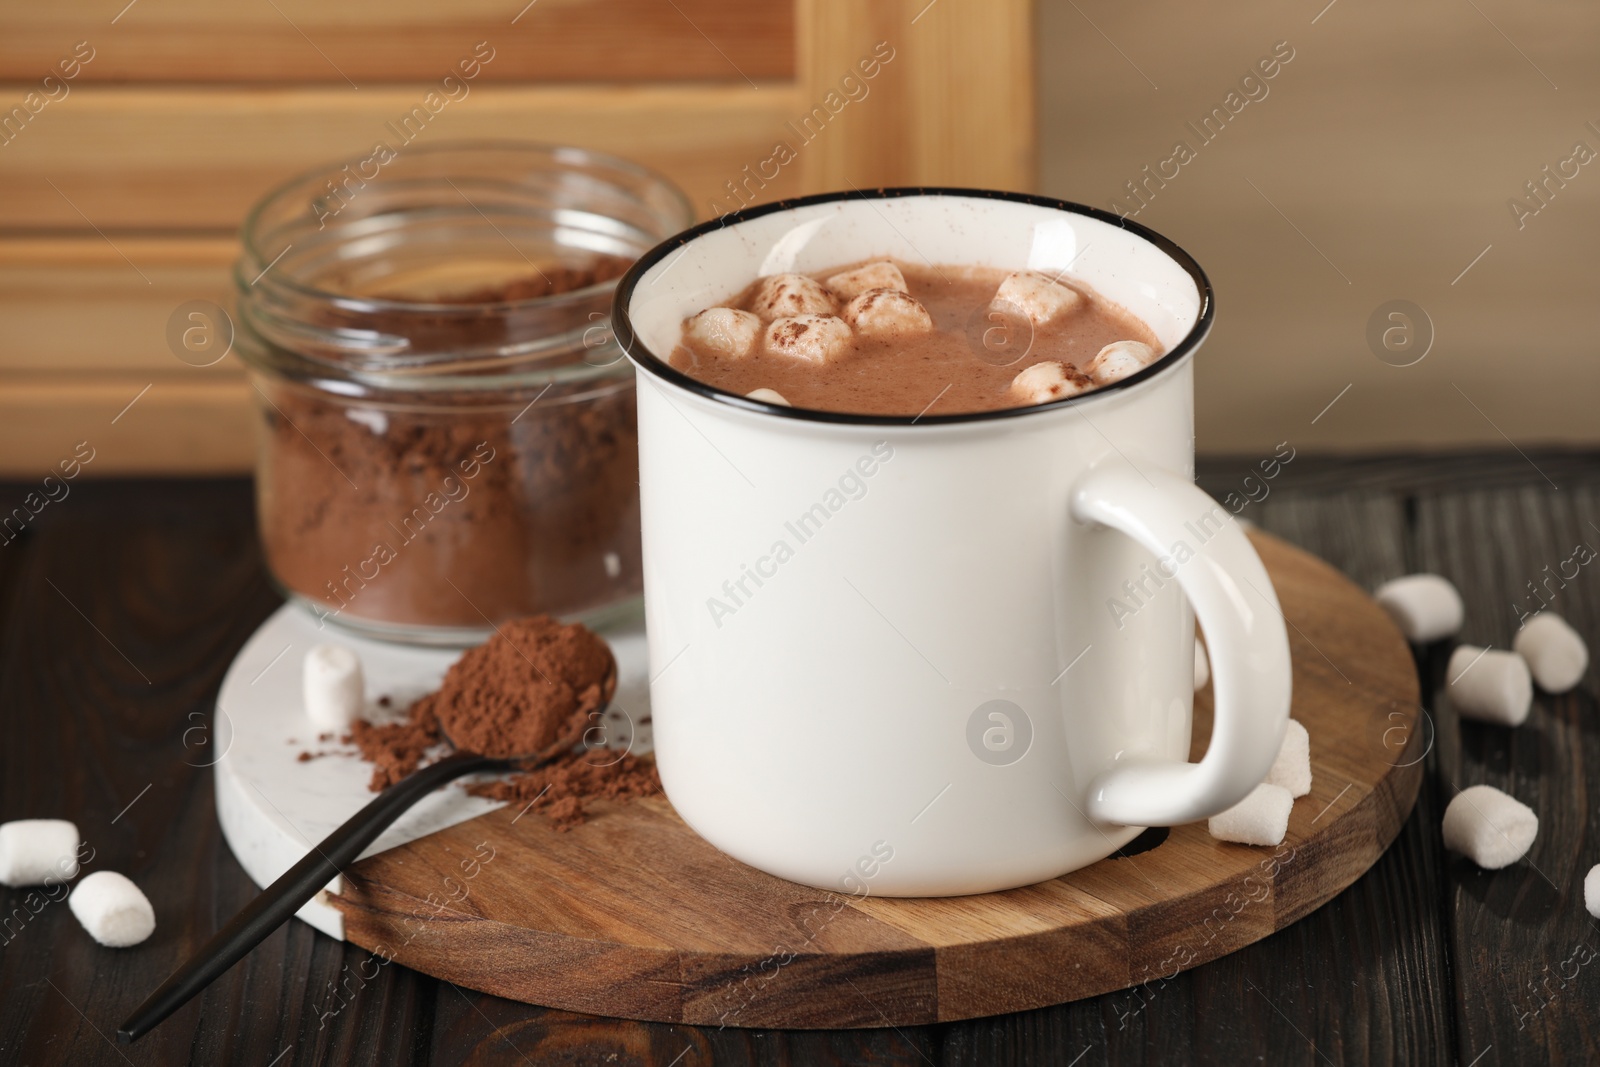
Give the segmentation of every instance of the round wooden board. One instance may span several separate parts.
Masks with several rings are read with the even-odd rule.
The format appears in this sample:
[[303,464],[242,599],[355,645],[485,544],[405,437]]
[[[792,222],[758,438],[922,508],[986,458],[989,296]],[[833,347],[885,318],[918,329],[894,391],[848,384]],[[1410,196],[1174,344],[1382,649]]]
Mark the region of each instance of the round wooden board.
[[[742,865],[701,840],[662,799],[597,809],[600,815],[570,833],[556,834],[541,817],[502,809],[358,862],[331,903],[344,913],[347,938],[380,956],[463,986],[530,1003],[617,1017],[714,1026],[836,1028],[923,1024],[1036,1008],[1159,980],[1254,942],[1308,914],[1358,879],[1393,840],[1415,802],[1431,733],[1423,724],[1413,657],[1396,627],[1366,594],[1324,563],[1270,536],[1251,535],[1274,581],[1288,622],[1294,669],[1293,714],[1310,730],[1314,785],[1294,806],[1286,841],[1277,849],[1215,842],[1201,824],[1176,828],[1154,849],[1103,861],[1048,883],[989,895],[935,899],[853,898],[784,881]],[[1209,690],[1197,695],[1194,758],[1204,751],[1211,719]]]

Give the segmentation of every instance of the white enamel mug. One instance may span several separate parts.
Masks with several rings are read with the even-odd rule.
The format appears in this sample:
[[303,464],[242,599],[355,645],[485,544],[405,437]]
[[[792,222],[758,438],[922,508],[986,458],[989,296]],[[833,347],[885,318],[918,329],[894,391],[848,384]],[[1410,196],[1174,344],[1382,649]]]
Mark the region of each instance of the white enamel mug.
[[[637,369],[645,595],[655,747],[667,797],[690,826],[729,855],[783,878],[857,895],[956,895],[1004,889],[1052,878],[1106,857],[1148,827],[1203,819],[1240,801],[1265,775],[1281,743],[1290,703],[1290,661],[1284,622],[1267,572],[1231,515],[1193,485],[1193,359],[1213,320],[1209,282],[1189,255],[1152,231],[1095,209],[1020,194],[909,189],[819,196],[751,208],[693,228],[646,254],[618,285],[613,327]],[[883,255],[910,262],[1067,272],[1147,322],[1167,352],[1148,369],[1095,392],[1034,407],[973,414],[882,417],[809,411],[755,401],[695,381],[666,364],[687,315],[724,302],[761,274],[815,271]],[[1195,613],[1206,633],[1216,699],[1215,729],[1203,760],[1189,764]]]

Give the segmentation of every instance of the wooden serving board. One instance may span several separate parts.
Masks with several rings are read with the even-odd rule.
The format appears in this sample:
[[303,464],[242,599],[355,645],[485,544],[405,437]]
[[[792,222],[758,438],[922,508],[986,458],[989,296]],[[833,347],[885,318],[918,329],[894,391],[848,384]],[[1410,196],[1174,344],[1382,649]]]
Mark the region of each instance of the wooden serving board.
[[[348,870],[342,893],[329,901],[344,913],[347,939],[389,959],[467,987],[531,1003],[610,1016],[714,1026],[826,1028],[924,1024],[1040,1007],[1133,986],[1158,988],[1163,979],[1259,940],[1323,905],[1367,870],[1395,837],[1414,804],[1432,735],[1418,704],[1418,683],[1409,648],[1388,618],[1364,592],[1320,560],[1257,532],[1252,537],[1273,579],[1288,622],[1294,670],[1293,713],[1311,733],[1314,789],[1295,803],[1286,841],[1276,850],[1217,842],[1198,824],[1175,828],[1159,844],[1035,886],[979,896],[935,899],[854,898],[785,881],[744,866],[697,837],[662,799],[608,807],[572,833],[554,833],[542,817],[507,807],[361,861]],[[1204,750],[1212,721],[1209,689],[1197,695],[1194,759]]]

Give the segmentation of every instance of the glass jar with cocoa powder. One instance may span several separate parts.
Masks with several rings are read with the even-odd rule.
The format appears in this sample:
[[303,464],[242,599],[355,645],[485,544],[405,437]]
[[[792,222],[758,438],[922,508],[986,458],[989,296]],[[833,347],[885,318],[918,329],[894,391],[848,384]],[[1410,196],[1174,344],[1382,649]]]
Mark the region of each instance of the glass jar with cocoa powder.
[[246,365],[259,424],[257,499],[263,550],[277,583],[323,619],[386,638],[447,645],[479,641],[501,620],[542,612],[598,624],[635,609],[641,590],[634,379],[607,325],[614,281],[637,255],[693,221],[686,197],[665,179],[631,163],[578,149],[507,143],[438,144],[360,157],[295,179],[269,195],[246,219],[237,269],[237,350]]

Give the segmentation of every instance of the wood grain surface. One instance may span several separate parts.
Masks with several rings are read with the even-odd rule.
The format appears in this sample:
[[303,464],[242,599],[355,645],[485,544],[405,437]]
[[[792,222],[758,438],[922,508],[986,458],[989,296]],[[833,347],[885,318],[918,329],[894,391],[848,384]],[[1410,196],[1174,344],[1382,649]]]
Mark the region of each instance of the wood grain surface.
[[[342,84],[212,88],[202,92],[171,86],[86,86],[76,89],[55,115],[46,109],[0,154],[0,230],[156,231],[234,232],[257,199],[293,176],[331,162],[364,158],[380,140],[403,150],[408,138],[392,130],[436,87],[428,83],[379,84],[355,92]],[[458,102],[446,102],[420,131],[406,127],[417,145],[447,140],[507,138],[576,145],[620,155],[664,172],[689,193],[699,211],[731,180],[771,155],[774,140],[800,111],[801,93],[791,83],[767,83],[757,90],[741,82],[735,85],[484,85]],[[776,174],[762,200],[798,193],[799,171],[791,166]]]
[[791,77],[794,66],[794,11],[790,3],[735,3],[724,0],[462,0],[445,6],[425,0],[345,0],[335,6],[313,0],[275,0],[270,4],[226,5],[197,0],[173,0],[134,7],[123,0],[95,0],[73,6],[0,4],[0,69],[8,81],[42,78],[79,39],[95,45],[95,55],[77,77],[83,82],[239,83],[352,82],[364,88],[373,83],[444,77],[478,40],[495,46],[497,58],[477,76],[484,81],[735,81]]
[[[720,1026],[837,1028],[923,1024],[1035,1008],[1134,986],[1142,989],[1260,939],[1318,908],[1366,871],[1393,839],[1411,810],[1423,771],[1417,680],[1408,646],[1387,616],[1365,593],[1327,565],[1273,537],[1253,535],[1274,583],[1290,630],[1294,675],[1293,713],[1313,736],[1313,790],[1296,803],[1284,845],[1265,850],[1215,841],[1200,823],[1175,828],[1153,849],[1105,861],[1039,885],[994,894],[936,899],[863,898],[804,887],[743,866],[692,833],[663,800],[613,806],[570,833],[557,833],[540,817],[505,808],[356,863],[334,905],[346,914],[346,938],[391,960],[472,988],[532,1003],[630,1018]],[[1210,734],[1211,707],[1200,700],[1191,759],[1203,754]]]
[[[0,133],[0,476],[28,476],[92,433],[104,433],[109,399],[154,384],[153,397],[165,393],[160,417],[124,425],[112,470],[187,474],[248,471],[253,448],[243,393],[232,359],[199,373],[171,356],[165,337],[168,316],[190,299],[229,303],[233,234],[253,201],[288,177],[330,161],[366,155],[460,63],[485,43],[494,55],[464,87],[454,84],[417,141],[509,137],[586,146],[627,156],[662,170],[688,192],[700,217],[799,193],[887,184],[942,184],[1027,189],[1034,185],[1032,4],[1027,0],[733,2],[729,0],[521,0],[502,6],[479,0],[444,6],[411,0],[220,5],[193,0],[95,2],[66,7],[0,2],[0,117],[12,116]],[[52,98],[19,119],[13,112],[81,41],[87,42],[75,78],[42,86]],[[166,390],[162,384],[202,380],[204,387]],[[780,141],[794,154],[775,164]]]
[[[1391,848],[1343,894],[1285,929],[1164,983],[1053,1007],[929,1026],[828,1031],[758,1030],[631,1022],[521,1005],[394,965],[373,969],[370,951],[323,937],[301,923],[285,927],[144,1042],[120,1051],[106,1039],[134,1005],[255,893],[216,826],[204,723],[227,663],[279,601],[262,571],[246,482],[129,481],[75,484],[71,496],[41,512],[30,534],[0,551],[0,818],[69,816],[98,851],[96,863],[134,877],[156,903],[157,935],[134,950],[95,947],[61,904],[47,905],[0,946],[0,1061],[23,1064],[294,1064],[423,1065],[597,1063],[698,1067],[709,1064],[1163,1065],[1189,1063],[1508,1065],[1592,1063],[1600,967],[1563,965],[1576,946],[1600,947],[1575,879],[1600,857],[1593,798],[1600,795],[1594,668],[1569,697],[1537,696],[1530,721],[1514,733],[1465,723],[1436,695],[1447,647],[1425,650],[1423,702],[1437,731],[1416,809]],[[1532,463],[1510,452],[1429,458],[1297,459],[1242,516],[1328,560],[1364,588],[1424,565],[1438,567],[1461,588],[1470,608],[1466,640],[1503,642],[1508,603],[1568,541],[1600,542],[1600,454],[1530,452]],[[1540,814],[1541,832],[1526,863],[1482,873],[1442,851],[1438,826],[1447,779],[1462,786],[1485,781],[1514,791]],[[1599,580],[1587,568],[1555,604],[1593,646],[1600,645]],[[1235,490],[1259,457],[1203,461],[1200,483],[1216,495]],[[0,489],[6,510],[33,486],[14,482]],[[24,893],[0,889],[3,914],[24,906]],[[1462,743],[1444,752],[1451,729]]]

